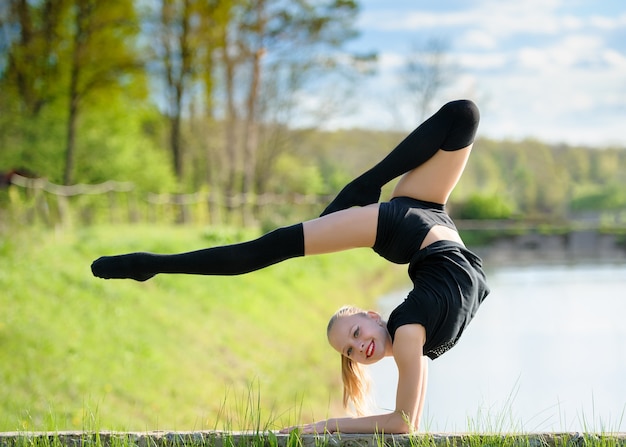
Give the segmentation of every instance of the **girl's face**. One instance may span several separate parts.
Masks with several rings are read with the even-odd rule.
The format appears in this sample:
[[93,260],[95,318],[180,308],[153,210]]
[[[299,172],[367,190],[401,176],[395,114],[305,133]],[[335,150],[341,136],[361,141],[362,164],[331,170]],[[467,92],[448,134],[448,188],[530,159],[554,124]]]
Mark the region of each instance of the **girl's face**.
[[371,364],[377,362],[387,355],[391,355],[391,339],[385,324],[377,313],[373,312],[369,312],[365,315],[361,313],[343,317],[339,317],[332,326],[328,335],[329,342],[333,348],[343,355],[361,364]]

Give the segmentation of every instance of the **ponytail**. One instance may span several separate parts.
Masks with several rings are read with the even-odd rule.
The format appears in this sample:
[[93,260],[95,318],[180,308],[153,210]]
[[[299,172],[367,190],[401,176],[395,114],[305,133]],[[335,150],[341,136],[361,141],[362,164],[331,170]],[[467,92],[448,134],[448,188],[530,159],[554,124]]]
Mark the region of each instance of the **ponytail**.
[[349,409],[351,403],[357,415],[362,415],[366,413],[367,406],[366,402],[369,394],[370,386],[369,377],[362,365],[345,356],[341,355],[341,363],[343,387],[343,405],[344,409]]

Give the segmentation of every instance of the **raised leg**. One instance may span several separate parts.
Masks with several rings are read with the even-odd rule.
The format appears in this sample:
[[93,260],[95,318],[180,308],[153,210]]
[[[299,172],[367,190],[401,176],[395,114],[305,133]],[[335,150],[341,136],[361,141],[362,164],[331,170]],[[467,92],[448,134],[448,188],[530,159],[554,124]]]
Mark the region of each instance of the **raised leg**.
[[461,176],[471,153],[472,144],[464,148],[454,151],[448,151],[440,150],[432,157],[423,164],[403,175],[398,182],[392,193],[392,197],[404,196],[440,204],[445,204]]
[[375,166],[348,184],[322,213],[321,216],[355,206],[364,206],[378,201],[382,187],[391,180],[417,168],[424,164],[440,151],[456,151],[470,146],[473,142],[479,121],[479,112],[474,103],[468,100],[460,100],[447,103],[436,113],[419,126]]

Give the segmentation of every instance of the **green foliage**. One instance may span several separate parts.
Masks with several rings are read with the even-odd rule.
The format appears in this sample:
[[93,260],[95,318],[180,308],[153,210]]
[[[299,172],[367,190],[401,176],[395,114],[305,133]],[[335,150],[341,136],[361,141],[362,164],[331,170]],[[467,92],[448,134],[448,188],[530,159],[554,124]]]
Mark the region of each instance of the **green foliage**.
[[[222,428],[225,419],[234,415],[251,388],[258,394],[260,418],[275,427],[294,422],[293,413],[301,412],[303,419],[326,417],[328,411],[340,412],[340,377],[338,356],[328,346],[324,332],[328,317],[344,302],[365,306],[405,276],[404,269],[395,269],[372,252],[356,251],[317,257],[295,259],[246,276],[228,277],[161,275],[143,284],[132,281],[104,281],[92,277],[89,267],[92,260],[101,255],[143,250],[167,253],[191,250],[219,243],[228,243],[254,236],[254,232],[229,229],[126,227],[89,228],[70,232],[40,232],[32,227],[0,239],[0,306],[3,310],[0,335],[0,431],[53,429],[58,430],[90,428],[132,430]],[[245,429],[234,416],[229,429]],[[91,427],[92,416],[98,421],[98,427]]]
[[479,220],[488,219],[507,219],[512,217],[514,209],[511,203],[506,198],[501,195],[492,194],[488,195],[483,195],[474,193],[463,203],[454,210],[454,217],[462,219],[475,219]]
[[1,103],[0,124],[0,169],[25,168],[40,176],[46,177],[53,181],[60,182],[63,170],[63,153],[65,134],[62,122],[58,117],[63,116],[63,109],[59,103],[51,104],[35,117],[23,117],[18,112],[18,104],[9,100]]
[[[0,166],[6,168],[23,167],[58,184],[76,171],[79,181],[93,182],[103,177],[86,175],[85,164],[94,159],[116,168],[106,156],[107,149],[119,153],[119,140],[128,136],[125,131],[112,132],[111,123],[127,121],[129,125],[137,124],[141,103],[147,97],[146,78],[140,70],[141,62],[134,42],[139,29],[133,2],[114,0],[106,2],[13,2],[2,28],[9,35],[14,33],[4,54],[6,71],[0,79],[1,94],[0,99],[0,144],[7,148],[0,156]],[[133,172],[143,166],[143,158],[134,156],[134,166],[121,158],[117,163]],[[73,167],[68,161],[67,154],[77,154],[70,158],[83,160]],[[76,127],[75,137],[69,131],[75,121]],[[144,141],[130,141],[128,143],[146,146]],[[109,172],[105,180],[116,178]],[[100,161],[104,151],[106,160]]]
[[268,186],[268,190],[278,193],[289,194],[293,193],[298,194],[319,194],[323,193],[323,187],[324,183],[318,166],[312,164],[308,165],[303,165],[302,161],[292,154],[286,153],[280,156],[276,164],[274,175],[271,179]]
[[[609,187],[625,188],[626,149],[601,149],[565,146],[561,145],[553,146],[533,140],[515,142],[503,141],[478,140],[465,172],[453,197],[456,202],[462,202],[463,198],[475,193],[497,195],[507,199],[515,213],[524,217],[565,218],[572,211],[582,210],[580,199],[588,193]],[[492,166],[491,170],[484,169],[486,165]]]
[[77,159],[77,170],[76,181],[86,183],[99,183],[109,180],[132,181],[140,191],[161,192],[172,192],[176,190],[176,182],[168,155],[158,144],[160,135],[150,136],[145,129],[153,123],[162,123],[162,119],[155,109],[139,106],[135,103],[129,103],[123,98],[110,98],[107,108],[95,114],[90,113],[83,118],[81,128],[81,136],[78,141],[79,155]]
[[[133,181],[139,190],[155,192],[174,191],[176,184],[167,155],[158,145],[158,137],[148,135],[145,131],[147,123],[161,120],[152,109],[139,107],[134,103],[129,103],[125,98],[112,96],[107,102],[107,107],[84,114],[79,124],[79,136],[77,140],[76,183],[100,183],[108,180]],[[33,120],[7,119],[1,124],[8,130],[0,133],[0,143],[7,149],[0,152],[0,167],[5,169],[23,167],[57,184],[62,182],[64,153],[65,149],[63,121],[58,119],[57,109],[50,107]]]
[[576,196],[572,198],[571,206],[573,211],[599,211],[622,210],[626,208],[626,190],[623,185],[610,184],[605,186],[592,186],[585,188],[579,188]]

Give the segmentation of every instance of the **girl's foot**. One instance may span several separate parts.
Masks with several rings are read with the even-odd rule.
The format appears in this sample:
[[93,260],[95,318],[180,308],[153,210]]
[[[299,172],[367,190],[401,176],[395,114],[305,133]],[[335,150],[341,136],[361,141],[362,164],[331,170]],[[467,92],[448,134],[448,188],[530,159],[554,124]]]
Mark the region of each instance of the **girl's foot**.
[[344,187],[337,196],[319,216],[322,216],[354,206],[364,206],[379,202],[378,201],[381,194],[381,189],[372,185],[373,184],[364,183],[358,178],[357,178]]
[[93,275],[105,279],[112,279],[110,278],[123,279],[128,278],[143,282],[155,276],[155,273],[149,271],[145,266],[145,260],[153,255],[146,253],[131,253],[127,254],[114,256],[103,256],[93,262],[91,268]]

